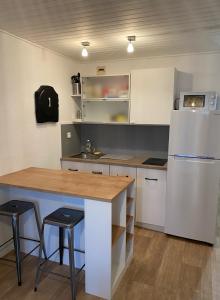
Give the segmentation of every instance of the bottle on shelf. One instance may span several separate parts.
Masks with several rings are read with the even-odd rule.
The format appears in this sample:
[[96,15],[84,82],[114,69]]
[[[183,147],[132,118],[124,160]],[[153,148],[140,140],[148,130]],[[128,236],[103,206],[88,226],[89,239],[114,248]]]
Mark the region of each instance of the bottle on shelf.
[[73,91],[73,95],[81,95],[81,88],[80,77],[80,73],[77,73],[77,75],[73,75],[71,78]]

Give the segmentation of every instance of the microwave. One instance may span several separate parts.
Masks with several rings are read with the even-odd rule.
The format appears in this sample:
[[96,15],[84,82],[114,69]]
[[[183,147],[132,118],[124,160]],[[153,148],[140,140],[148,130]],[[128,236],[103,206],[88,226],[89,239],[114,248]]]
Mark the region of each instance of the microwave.
[[210,91],[206,92],[181,92],[180,95],[179,106],[179,110],[191,110],[208,111],[212,111],[217,109],[218,96],[216,92]]

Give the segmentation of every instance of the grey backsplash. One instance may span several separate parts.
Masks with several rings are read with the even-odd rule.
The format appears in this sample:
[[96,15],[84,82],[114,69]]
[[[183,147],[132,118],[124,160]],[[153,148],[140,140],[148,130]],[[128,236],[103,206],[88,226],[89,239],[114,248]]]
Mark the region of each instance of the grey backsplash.
[[[146,154],[147,155],[159,157],[167,157],[168,149],[169,130],[169,126],[132,125],[119,125],[85,124],[79,125],[62,125],[62,147],[63,155],[68,155],[74,153],[80,152],[80,148],[79,144],[81,140],[81,151],[83,151],[83,146],[87,138],[92,141],[95,148],[105,153],[116,153],[121,154],[142,155]],[[66,142],[66,131],[72,131],[72,142]]]
[[[81,150],[81,129],[80,125],[66,124],[62,124],[61,127],[61,136],[62,152],[62,156],[66,156],[70,155],[74,153],[79,153]],[[71,139],[67,138],[67,132],[71,132]]]

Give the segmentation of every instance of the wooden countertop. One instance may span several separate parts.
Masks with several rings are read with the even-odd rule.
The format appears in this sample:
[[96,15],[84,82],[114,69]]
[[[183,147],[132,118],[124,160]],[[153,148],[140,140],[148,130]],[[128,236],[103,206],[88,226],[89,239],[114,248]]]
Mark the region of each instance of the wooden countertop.
[[94,174],[79,172],[74,172],[63,170],[55,170],[31,167],[26,169],[5,175],[0,177],[0,185],[4,185],[26,189],[36,190],[36,191],[53,193],[71,196],[108,202],[111,202],[135,180],[130,177],[98,175]]
[[61,158],[61,161],[67,161],[82,162],[86,163],[103,164],[112,165],[125,166],[139,168],[152,169],[163,170],[167,170],[167,164],[166,164],[163,166],[150,165],[146,165],[142,164],[148,157],[144,156],[145,157],[134,157],[128,160],[108,159],[90,159],[76,158],[69,156],[65,156]]

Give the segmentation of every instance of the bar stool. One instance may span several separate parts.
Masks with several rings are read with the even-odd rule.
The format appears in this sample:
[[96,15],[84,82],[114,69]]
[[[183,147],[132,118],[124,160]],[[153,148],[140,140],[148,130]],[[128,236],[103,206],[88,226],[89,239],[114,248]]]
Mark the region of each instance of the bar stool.
[[[11,222],[13,233],[13,237],[11,238],[7,241],[0,245],[0,248],[4,246],[8,243],[13,240],[14,241],[14,245],[16,256],[16,260],[14,261],[10,259],[4,258],[0,258],[2,260],[8,261],[17,263],[16,264],[17,278],[18,282],[18,286],[21,286],[21,264],[24,259],[40,246],[40,240],[38,240],[27,237],[20,236],[19,231],[19,217],[26,212],[32,209],[34,210],[35,217],[38,233],[40,238],[40,234],[41,228],[40,223],[35,204],[33,202],[17,200],[12,200],[8,202],[7,202],[2,205],[0,205],[0,214],[1,216],[5,216],[11,218]],[[22,258],[21,259],[20,244],[20,239],[26,240],[38,243],[39,244],[35,247],[28,253]],[[46,252],[44,247],[43,249],[45,258],[46,258]]]
[[[62,207],[53,212],[49,215],[44,218],[43,223],[41,234],[41,239],[40,246],[38,267],[37,269],[35,281],[35,290],[36,292],[39,284],[41,272],[49,273],[55,275],[63,277],[70,279],[72,300],[76,300],[76,278],[79,272],[84,268],[85,264],[79,269],[77,273],[76,273],[74,256],[74,252],[86,253],[85,251],[78,249],[74,248],[74,228],[78,223],[84,219],[84,212],[79,210]],[[63,263],[63,255],[64,249],[68,249],[69,255],[69,259],[70,277],[62,275],[62,274],[46,270],[46,268],[42,268],[43,264],[47,261],[42,261],[42,250],[44,246],[44,229],[46,224],[59,227],[59,246],[47,259],[49,260],[58,250],[60,255],[60,265],[64,264]],[[68,237],[68,247],[64,247],[64,235],[66,229]]]

